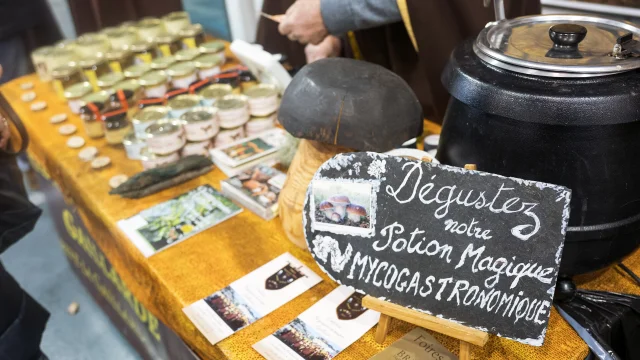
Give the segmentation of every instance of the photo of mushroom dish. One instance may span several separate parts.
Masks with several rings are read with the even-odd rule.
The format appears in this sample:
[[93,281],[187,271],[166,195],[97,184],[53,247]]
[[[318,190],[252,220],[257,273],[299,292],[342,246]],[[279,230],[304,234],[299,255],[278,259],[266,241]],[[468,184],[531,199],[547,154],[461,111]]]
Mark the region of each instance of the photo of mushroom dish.
[[[372,189],[370,184],[362,183],[341,182],[320,180],[313,181],[313,204],[311,209],[315,227],[322,230],[339,230],[343,232],[353,228],[367,230],[372,229],[371,220],[371,195]],[[348,227],[341,230],[340,227]]]

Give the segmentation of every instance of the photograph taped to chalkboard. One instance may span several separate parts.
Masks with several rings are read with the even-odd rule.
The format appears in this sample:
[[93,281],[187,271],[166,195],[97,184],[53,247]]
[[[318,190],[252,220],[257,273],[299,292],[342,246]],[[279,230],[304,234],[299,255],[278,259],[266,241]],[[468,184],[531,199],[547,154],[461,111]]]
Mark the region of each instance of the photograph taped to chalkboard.
[[[304,210],[304,231],[308,247],[320,268],[339,284],[354,287],[358,292],[467,326],[532,345],[542,346],[547,329],[570,211],[571,190],[562,186],[409,159],[370,152],[338,154],[323,164],[316,173],[308,189]],[[364,240],[361,234],[341,230],[351,227],[340,226],[339,231],[332,231],[331,227],[316,226],[319,208],[316,204],[325,193],[316,189],[320,183],[333,190],[336,183],[372,184],[371,236]]]
[[372,205],[373,189],[371,183],[360,183],[344,181],[336,181],[314,180],[310,188],[312,193],[311,218],[313,228],[334,233],[367,236],[371,236],[373,232],[373,223],[375,219],[375,209]]

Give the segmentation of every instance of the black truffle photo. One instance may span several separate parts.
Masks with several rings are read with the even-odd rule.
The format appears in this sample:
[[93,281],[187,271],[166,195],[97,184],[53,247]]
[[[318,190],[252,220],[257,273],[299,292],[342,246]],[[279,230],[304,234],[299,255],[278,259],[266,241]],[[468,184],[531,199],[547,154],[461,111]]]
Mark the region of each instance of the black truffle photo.
[[373,233],[372,219],[375,219],[375,215],[372,211],[372,186],[368,183],[360,183],[318,180],[314,180],[312,187],[312,197],[313,203],[311,207],[313,225],[314,229],[344,234],[369,236]]

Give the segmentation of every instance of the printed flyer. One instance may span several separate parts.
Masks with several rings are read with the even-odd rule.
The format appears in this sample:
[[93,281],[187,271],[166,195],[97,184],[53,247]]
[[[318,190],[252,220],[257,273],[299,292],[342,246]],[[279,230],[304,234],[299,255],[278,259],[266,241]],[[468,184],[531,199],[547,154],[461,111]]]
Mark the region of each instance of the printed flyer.
[[203,185],[175,198],[143,211],[133,217],[117,222],[119,227],[145,256],[149,257],[157,252],[188,238],[242,212],[241,208],[209,185]]
[[362,299],[364,295],[357,293],[351,288],[341,285],[300,315],[290,323],[254,345],[254,349],[269,360],[330,360],[361,337],[378,322],[380,314],[362,306]]
[[415,328],[404,336],[376,355],[368,360],[458,360],[458,357],[451,353],[430,334],[425,330],[421,328]]
[[285,253],[219,291],[184,308],[184,312],[199,330],[211,343],[215,344],[256,321],[293,299],[320,282],[321,278],[289,253]]

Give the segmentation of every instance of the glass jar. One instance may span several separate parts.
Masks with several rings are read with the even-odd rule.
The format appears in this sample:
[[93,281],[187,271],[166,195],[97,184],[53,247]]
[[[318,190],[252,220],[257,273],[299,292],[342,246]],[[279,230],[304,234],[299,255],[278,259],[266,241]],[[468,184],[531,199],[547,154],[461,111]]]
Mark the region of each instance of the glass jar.
[[240,84],[239,73],[236,71],[230,71],[226,72],[223,72],[217,75],[212,78],[212,82],[215,84],[227,84],[233,87],[233,94],[241,94],[241,89]]
[[228,95],[217,101],[216,106],[218,109],[218,117],[220,126],[225,129],[232,129],[243,125],[250,119],[248,100],[247,96],[241,95]]
[[244,92],[248,99],[249,109],[251,116],[263,117],[274,113],[277,111],[279,104],[279,93],[276,86],[268,84],[262,84],[251,87]]
[[97,79],[97,83],[98,87],[102,90],[106,90],[113,89],[115,85],[119,83],[125,79],[124,75],[119,72],[111,72],[101,76]]
[[214,54],[218,55],[222,57],[223,65],[226,59],[225,52],[226,46],[224,41],[216,40],[207,42],[200,45],[199,49],[202,54]]
[[173,87],[178,88],[188,88],[190,85],[198,80],[196,69],[195,65],[191,62],[182,62],[174,64],[167,69],[167,73],[171,78],[171,83]]
[[108,64],[106,59],[102,57],[90,57],[92,58],[81,59],[78,63],[82,70],[84,74],[86,79],[92,84],[94,91],[99,91],[100,89],[98,85],[98,78],[102,76],[111,72],[111,70]]
[[170,34],[162,34],[156,37],[154,41],[155,41],[159,50],[163,56],[170,56],[175,54],[182,49],[182,44],[180,39],[178,36]]
[[129,118],[137,112],[137,101],[138,99],[134,90],[124,89],[120,88],[115,91],[108,99],[107,106],[111,109],[125,109]]
[[101,115],[104,125],[104,135],[107,143],[111,145],[122,145],[124,137],[131,131],[131,125],[127,118],[127,114],[125,109],[118,109]]
[[111,45],[106,35],[95,33],[88,33],[81,36],[76,40],[76,46],[75,50],[80,57],[85,58],[100,56],[105,54],[111,49]]
[[219,132],[219,128],[217,116],[217,109],[213,107],[196,107],[184,113],[180,118],[183,123],[185,134],[188,141],[196,142],[208,140],[212,139]]
[[184,130],[180,121],[159,121],[151,124],[145,129],[147,146],[150,152],[157,155],[166,155],[174,153],[182,149],[186,142]]
[[124,28],[112,28],[114,29],[104,33],[106,34],[112,48],[120,50],[121,49],[127,48],[138,40],[138,34],[134,31],[130,29]]
[[100,102],[88,102],[83,106],[81,107],[79,113],[80,117],[83,121],[84,126],[87,136],[91,138],[99,138],[104,136],[104,127],[102,123],[102,117],[101,112],[104,108],[104,103]]
[[174,56],[162,56],[164,57],[160,57],[153,60],[150,65],[152,70],[164,70],[168,69],[168,67],[176,63],[177,60],[176,60]]
[[165,96],[169,87],[169,79],[165,72],[161,71],[152,71],[140,77],[139,82],[142,87],[144,87],[144,98],[160,98]]
[[[82,98],[82,106],[83,106],[90,102],[97,103],[101,103],[105,106],[113,92],[104,90],[103,91],[95,92],[89,94],[83,97]],[[105,110],[103,107],[102,111]]]
[[31,57],[33,65],[41,81],[46,82],[51,81],[50,69],[48,69],[47,64],[47,59],[54,49],[54,47],[49,46],[46,46],[35,49],[31,54]]
[[141,139],[146,139],[147,137],[145,130],[149,126],[155,122],[162,120],[168,120],[169,114],[169,109],[164,106],[152,106],[138,111],[132,118],[132,120],[134,131],[137,137]]
[[168,14],[162,18],[164,22],[166,30],[171,34],[177,35],[183,29],[187,28],[191,24],[189,16],[187,12],[181,11],[177,11]]
[[73,50],[62,48],[53,48],[50,53],[46,57],[46,67],[49,72],[50,77],[52,75],[52,71],[57,68],[63,66],[76,62],[79,58]]
[[220,67],[222,64],[222,59],[219,55],[213,54],[203,54],[195,59],[194,63],[198,71],[198,75],[200,79],[204,79],[212,77],[220,73]]
[[251,117],[249,121],[245,125],[245,131],[248,138],[252,136],[257,135],[267,130],[271,129],[275,127],[276,119],[276,113],[263,117]]
[[179,118],[181,115],[195,107],[200,105],[201,97],[197,95],[187,94],[183,94],[175,97],[168,101],[169,112],[172,118]]
[[243,126],[239,126],[239,127],[231,129],[221,129],[217,136],[215,138],[214,143],[214,147],[217,148],[223,147],[246,137],[245,131]]
[[113,49],[106,53],[106,57],[109,63],[110,68],[114,72],[122,73],[124,69],[125,69],[133,65],[134,61],[134,57],[132,53],[128,51],[120,49]]
[[183,44],[183,48],[199,48],[201,44],[205,42],[205,37],[203,28],[201,24],[193,24],[186,27],[179,31],[179,35],[181,39]]
[[80,107],[84,105],[82,98],[92,92],[92,87],[90,83],[85,81],[72,85],[64,90],[64,95],[70,109],[74,114],[78,114],[80,110]]
[[145,63],[147,64],[151,63],[153,59],[157,57],[155,44],[149,42],[145,40],[138,40],[125,49],[131,51],[134,55],[134,63],[137,64]]
[[207,156],[208,158],[210,155],[209,151],[212,147],[212,142],[210,139],[198,142],[187,142],[183,148],[181,152],[181,156],[184,157],[195,155]]
[[141,160],[143,168],[147,170],[177,162],[180,158],[179,152],[174,153],[162,156],[151,153],[146,147],[141,150]]
[[85,79],[80,68],[76,66],[72,64],[73,65],[64,65],[56,68],[51,71],[52,85],[55,92],[61,100],[66,100],[65,94],[65,90],[74,85],[85,81]]
[[134,79],[127,79],[115,85],[113,89],[114,93],[118,89],[131,91],[134,93],[133,99],[133,103],[137,103],[143,96],[143,89],[138,80]]
[[199,94],[202,98],[203,105],[208,106],[215,106],[217,100],[222,98],[228,95],[231,95],[233,90],[232,86],[227,84],[213,84],[203,89]]
[[136,137],[134,132],[130,132],[123,138],[123,144],[125,148],[126,154],[128,159],[135,160],[141,160],[141,152],[146,146],[145,141],[140,139]]
[[137,79],[151,70],[151,68],[149,64],[145,63],[138,63],[140,64],[135,64],[129,67],[124,69],[124,76],[128,79]]
[[136,28],[139,38],[149,42],[154,41],[155,38],[164,33],[165,29],[162,21],[156,18],[145,18],[136,23]]
[[194,59],[200,55],[200,53],[198,49],[188,48],[187,49],[183,49],[177,52],[174,56],[178,62],[186,62],[194,60]]

